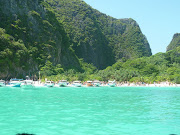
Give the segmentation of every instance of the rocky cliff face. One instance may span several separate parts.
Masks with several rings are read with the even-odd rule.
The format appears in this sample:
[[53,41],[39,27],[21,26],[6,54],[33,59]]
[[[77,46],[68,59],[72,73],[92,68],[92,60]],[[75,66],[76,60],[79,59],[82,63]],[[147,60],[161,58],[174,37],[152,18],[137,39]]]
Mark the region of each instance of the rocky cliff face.
[[123,58],[130,59],[136,58],[144,56],[150,56],[152,53],[148,42],[146,38],[142,33],[138,24],[132,19],[116,19],[112,17],[106,15],[92,8],[84,2],[80,0],[45,0],[53,9],[56,13],[57,18],[62,22],[65,27],[66,31],[69,35],[74,50],[76,54],[79,58],[83,58],[86,62],[91,63],[95,65],[100,69],[104,68],[112,64],[118,60]]
[[[24,76],[27,74],[31,75],[37,72],[42,65],[49,59],[53,64],[53,65],[60,64],[66,67],[73,67],[78,68],[80,67],[79,62],[77,58],[70,47],[69,40],[66,34],[62,25],[56,18],[53,12],[52,12],[39,3],[43,0],[0,0],[0,27],[3,28],[1,34],[1,38],[3,34],[5,38],[0,39],[0,62],[1,67],[0,72],[1,76],[5,77],[10,76]],[[7,46],[4,46],[5,42],[6,42]],[[9,53],[6,53],[8,49]]]
[[83,58],[85,62],[92,63],[100,69],[102,69],[113,64],[118,60],[131,59],[151,55],[151,51],[147,39],[142,33],[138,24],[132,19],[116,19],[101,13],[98,11],[92,8],[84,2],[80,0],[0,0],[0,77],[15,77],[35,74],[48,60],[54,65],[61,64],[65,69],[72,68],[81,70],[80,64],[78,58]]
[[177,34],[174,34],[172,41],[170,43],[167,48],[167,51],[172,50],[179,46],[180,46],[180,33],[175,33]]

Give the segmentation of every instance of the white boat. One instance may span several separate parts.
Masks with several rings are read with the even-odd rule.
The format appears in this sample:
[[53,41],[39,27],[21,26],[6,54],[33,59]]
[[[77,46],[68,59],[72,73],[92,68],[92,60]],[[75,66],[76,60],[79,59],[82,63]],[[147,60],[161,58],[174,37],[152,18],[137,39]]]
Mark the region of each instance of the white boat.
[[77,87],[81,87],[82,83],[81,85],[81,81],[74,81],[72,85],[72,86]]
[[100,87],[100,81],[96,80],[93,82],[94,87],[95,86],[96,87]]
[[35,81],[33,82],[34,84],[33,83],[34,87],[39,88],[46,87],[44,83],[42,83],[39,81]]
[[63,80],[59,81],[58,85],[60,86],[58,87],[67,87],[68,83],[67,80]]
[[24,80],[21,85],[22,88],[33,88],[34,87],[33,80]]
[[113,87],[117,86],[116,85],[115,79],[114,81],[108,81],[108,86]]
[[4,87],[5,85],[5,81],[4,80],[0,80],[0,87]]
[[6,86],[11,87],[20,87],[23,80],[24,79],[10,79],[9,85],[8,83]]
[[45,86],[48,87],[54,87],[54,83],[51,81],[46,81]]

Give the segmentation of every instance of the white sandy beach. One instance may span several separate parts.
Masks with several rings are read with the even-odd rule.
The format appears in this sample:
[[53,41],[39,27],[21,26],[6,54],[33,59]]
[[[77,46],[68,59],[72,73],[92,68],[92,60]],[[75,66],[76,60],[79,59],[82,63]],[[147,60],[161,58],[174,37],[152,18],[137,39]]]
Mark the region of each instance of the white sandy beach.
[[[180,87],[180,84],[175,84],[167,82],[162,82],[160,83],[149,84],[141,83],[117,83],[116,87]],[[45,84],[38,81],[34,81],[34,86],[37,87],[46,87],[43,85]],[[100,87],[110,87],[106,84],[101,84]],[[69,87],[73,87],[71,83],[70,83],[66,86]],[[80,86],[84,87],[88,87],[87,85],[83,85],[83,84]],[[59,85],[57,84],[55,84],[54,87],[59,87]]]

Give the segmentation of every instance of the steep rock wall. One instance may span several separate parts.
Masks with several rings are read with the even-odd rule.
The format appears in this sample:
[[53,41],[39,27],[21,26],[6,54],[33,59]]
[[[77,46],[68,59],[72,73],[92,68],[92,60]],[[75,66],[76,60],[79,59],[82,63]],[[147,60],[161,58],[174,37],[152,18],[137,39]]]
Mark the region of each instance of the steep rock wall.
[[76,54],[79,58],[83,58],[87,63],[92,63],[100,69],[104,68],[113,64],[118,60],[123,58],[128,59],[138,58],[139,57],[152,55],[150,47],[148,42],[146,38],[142,33],[138,24],[132,19],[116,19],[112,17],[106,15],[92,8],[84,2],[80,0],[45,0],[53,9],[56,13],[57,18],[62,22],[71,40],[71,42]]
[[[2,35],[9,35],[6,39],[7,46],[3,48],[4,42],[1,37],[0,55],[1,63],[0,76],[7,77],[13,76],[14,77],[36,74],[40,67],[44,65],[47,60],[52,61],[53,65],[60,64],[67,68],[72,67],[80,69],[80,67],[78,59],[72,50],[69,43],[69,39],[66,34],[62,25],[56,18],[55,14],[47,8],[41,4],[42,0],[0,0],[0,28],[4,28],[3,29]],[[7,49],[9,50],[9,54],[7,53]],[[12,56],[10,57],[11,52]]]

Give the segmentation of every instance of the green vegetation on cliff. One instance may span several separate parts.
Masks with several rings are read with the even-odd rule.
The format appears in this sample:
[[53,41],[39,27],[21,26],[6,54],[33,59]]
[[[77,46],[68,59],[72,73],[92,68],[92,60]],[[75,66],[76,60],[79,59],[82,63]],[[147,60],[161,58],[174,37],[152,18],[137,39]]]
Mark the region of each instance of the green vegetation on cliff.
[[177,33],[174,37],[174,39],[169,47],[169,51],[165,53],[161,53],[151,56],[151,50],[148,42],[146,38],[142,33],[137,23],[131,19],[116,19],[101,13],[80,0],[13,0],[0,0],[0,78],[21,77],[28,75],[32,76],[37,75],[38,71],[41,71],[41,77],[55,80],[66,79],[70,81],[77,80],[94,80],[94,79],[106,81],[112,79],[119,81],[129,81],[133,82],[140,81],[148,82],[159,81],[172,81],[180,84],[180,56],[179,37]]
[[89,63],[93,63],[97,68],[101,69],[113,64],[120,59],[132,59],[151,55],[151,50],[148,42],[146,38],[142,33],[137,23],[132,19],[116,19],[112,17],[106,15],[92,8],[81,0],[46,0],[46,1],[54,11],[59,21],[61,21],[64,26],[66,31],[70,38],[72,46],[76,54],[79,58],[83,58],[85,62]]
[[174,34],[173,38],[170,44],[168,45],[167,50],[168,51],[174,49],[179,46],[180,46],[180,33],[175,33],[177,34]]
[[177,49],[170,51],[166,53],[159,53],[150,57],[144,57],[132,60],[128,60],[125,62],[118,62],[113,65],[111,66],[113,67],[109,67],[104,70],[100,71],[100,73],[103,72],[103,76],[105,80],[109,79],[114,79],[120,81],[125,81],[138,82],[138,81],[151,83],[155,81],[157,82],[166,81],[172,81],[178,83],[180,83],[180,48],[177,48]]
[[31,75],[36,74],[41,67],[44,66],[47,61],[51,61],[54,66],[60,64],[66,68],[74,68],[80,70],[80,66],[79,61],[75,54],[70,46],[69,39],[66,33],[65,33],[63,25],[57,20],[55,14],[50,9],[43,6],[38,3],[42,2],[38,0],[33,1],[29,0],[8,0],[4,1],[0,1],[0,28],[1,26],[0,33],[0,67],[1,65],[0,72],[0,77],[13,77],[24,76],[28,74]]
[[[58,80],[62,79],[66,79],[70,81],[79,80],[87,81],[88,80],[102,80],[100,81],[116,80],[122,82],[126,81],[135,82],[144,82],[149,83],[167,81],[176,83],[180,83],[180,47],[177,47],[176,49],[169,51],[165,53],[159,53],[155,55],[148,57],[136,58],[138,59],[123,61],[125,62],[119,61],[103,70],[99,70],[99,71],[93,66],[83,66],[87,68],[85,68],[85,72],[82,73],[78,72],[73,71],[75,70],[70,70],[55,76],[44,76],[43,78],[47,77],[49,79],[57,81]],[[85,63],[81,63],[82,65],[86,65]]]
[[15,41],[15,38],[6,33],[4,29],[0,28],[0,64],[1,62],[0,67],[1,76],[7,76],[11,73],[9,72],[14,72],[16,66],[17,67],[21,67],[22,70],[26,70],[27,66],[28,68],[28,63],[26,63],[27,56],[28,50],[24,44],[22,40],[19,40]]
[[98,69],[102,69],[113,64],[120,59],[124,60],[131,58],[131,59],[151,55],[151,51],[148,42],[135,21],[131,19],[120,19],[120,20],[107,16],[92,8],[84,2],[80,0],[4,0],[0,0],[0,67],[1,65],[0,74],[1,78],[20,77],[27,75],[33,75],[37,74],[39,70],[44,70],[46,65],[50,64],[54,67],[54,71],[50,73],[44,73],[48,75],[53,75],[64,72],[70,69],[83,72],[83,67],[79,58],[83,58],[84,62],[93,63]]

